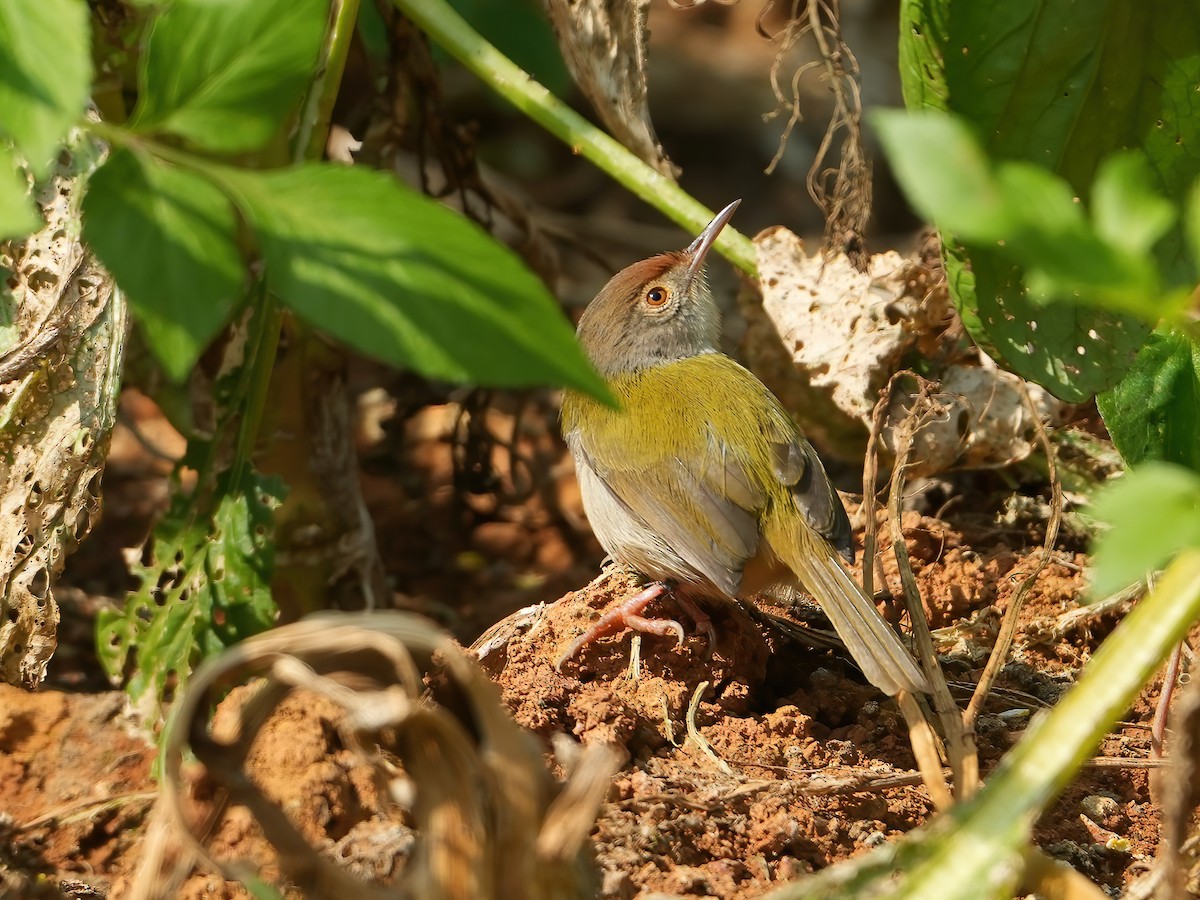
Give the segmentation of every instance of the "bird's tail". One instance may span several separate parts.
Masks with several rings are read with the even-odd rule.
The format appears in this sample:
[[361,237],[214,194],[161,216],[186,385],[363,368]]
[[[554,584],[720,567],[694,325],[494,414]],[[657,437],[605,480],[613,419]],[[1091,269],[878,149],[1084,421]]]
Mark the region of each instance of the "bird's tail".
[[928,681],[896,634],[879,613],[874,603],[836,557],[834,551],[823,541],[796,541],[794,535],[791,540],[772,542],[774,549],[798,578],[804,588],[817,600],[850,653],[869,681],[891,697],[901,690],[928,693],[930,689]]

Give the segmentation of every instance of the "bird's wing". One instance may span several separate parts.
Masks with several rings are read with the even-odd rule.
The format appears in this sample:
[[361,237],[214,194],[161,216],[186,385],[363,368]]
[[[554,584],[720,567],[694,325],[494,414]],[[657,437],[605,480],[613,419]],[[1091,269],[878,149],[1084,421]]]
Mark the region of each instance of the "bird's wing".
[[687,563],[732,597],[738,593],[744,566],[758,552],[762,517],[769,504],[781,502],[790,495],[807,525],[830,541],[844,556],[850,549],[850,528],[846,514],[814,451],[772,394],[750,372],[722,354],[706,354],[610,383],[624,407],[620,413],[593,406],[585,429],[577,410],[563,413],[573,447],[615,495]]
[[772,443],[775,461],[775,471],[781,482],[789,488],[792,497],[806,524],[829,541],[842,557],[852,564],[855,555],[850,522],[841,500],[829,479],[814,449],[798,432],[794,431],[790,438]]

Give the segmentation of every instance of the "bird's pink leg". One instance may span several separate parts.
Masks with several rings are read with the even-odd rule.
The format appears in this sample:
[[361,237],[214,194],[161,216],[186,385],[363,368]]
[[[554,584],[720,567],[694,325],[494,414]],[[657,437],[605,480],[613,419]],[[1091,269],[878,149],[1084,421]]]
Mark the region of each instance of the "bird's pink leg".
[[[668,591],[669,587],[665,583],[655,582],[634,596],[606,614],[568,648],[555,663],[556,670],[561,670],[562,665],[586,645],[600,638],[615,634],[627,628],[637,631],[662,636],[675,635],[679,644],[684,642],[684,631],[679,622],[669,619],[651,619],[640,615],[648,604]],[[712,630],[711,621],[707,629]],[[702,618],[707,619],[701,612]]]
[[677,600],[694,623],[697,632],[702,632],[708,642],[709,649],[710,654],[718,641],[715,628],[710,617],[703,611],[699,605],[682,592],[676,592]]

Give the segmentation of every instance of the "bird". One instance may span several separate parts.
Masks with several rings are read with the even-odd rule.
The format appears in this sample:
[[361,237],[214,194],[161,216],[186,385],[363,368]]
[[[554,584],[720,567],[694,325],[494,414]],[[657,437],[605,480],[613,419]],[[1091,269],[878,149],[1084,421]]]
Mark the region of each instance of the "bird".
[[707,254],[741,202],[736,200],[720,211],[685,250],[662,253],[632,264],[612,277],[586,308],[578,322],[577,339],[617,402],[617,407],[572,389],[564,390],[560,423],[578,475],[585,513],[605,553],[646,580],[647,586],[594,624],[557,661],[558,669],[590,641],[628,629],[685,639],[680,622],[642,615],[651,601],[670,592],[713,641],[712,625],[695,601],[716,598],[748,600],[761,594],[787,602],[803,590],[816,599],[865,677],[885,694],[929,691],[929,683],[905,646],[846,567],[855,557],[848,515],[814,448],[769,389],[747,369],[719,350],[720,315],[706,276]]

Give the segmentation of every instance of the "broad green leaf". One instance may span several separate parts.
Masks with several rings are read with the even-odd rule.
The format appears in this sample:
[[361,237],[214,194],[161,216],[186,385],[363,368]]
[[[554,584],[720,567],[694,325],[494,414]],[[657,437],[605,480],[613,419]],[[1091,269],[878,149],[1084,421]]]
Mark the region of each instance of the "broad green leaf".
[[947,270],[969,268],[973,275],[968,287],[972,294],[958,293],[953,296],[966,325],[977,321],[980,330],[971,332],[971,337],[1000,357],[1014,372],[1043,386],[1064,401],[1082,403],[1113,384],[1127,368],[1152,327],[1136,315],[1118,313],[1092,306],[1069,303],[1045,304],[1044,285],[1038,284],[1038,297],[1025,292],[1021,267],[994,251],[969,250],[959,243],[945,247]]
[[[1088,216],[1069,185],[1063,178],[1033,164],[1015,162],[1000,164],[997,175],[1017,226],[1009,237],[1009,248],[998,251],[1020,262],[1032,297],[1042,302],[1055,299],[1105,306],[1118,312],[1130,311],[1153,323],[1164,311],[1157,270],[1144,250],[1132,252],[1125,250],[1126,238],[1109,241]],[[1162,198],[1147,198],[1147,204]]]
[[233,206],[219,190],[195,172],[175,167],[144,154],[118,149],[93,177],[84,204],[84,237],[126,292],[151,349],[171,378],[179,380],[186,376],[205,347],[228,318],[241,293],[245,275],[243,262],[235,242],[236,222]]
[[1100,162],[1120,150],[1138,146],[1144,153],[1165,196],[1178,196],[1193,183],[1200,162],[1200,94],[1194,89],[1200,72],[1200,19],[1191,0],[1158,0],[1148,9],[1112,0],[1080,5],[1062,0],[1025,0],[987,5],[966,0],[902,0],[901,77],[907,105],[912,109],[941,108],[966,117],[983,137],[988,154],[999,159],[1022,159],[1062,174],[1080,191],[1094,182]]
[[1093,505],[1093,515],[1111,526],[1094,541],[1092,592],[1096,598],[1104,597],[1133,583],[1165,565],[1180,550],[1200,547],[1200,473],[1180,466],[1161,462],[1147,462],[1130,470],[1126,475],[1097,495]]
[[42,226],[41,218],[35,210],[29,192],[27,180],[10,152],[0,145],[0,240],[28,235]]
[[1171,329],[1152,334],[1129,371],[1115,387],[1097,397],[1097,403],[1114,443],[1127,463],[1137,464],[1145,460],[1160,460],[1177,463],[1200,473],[1200,347],[1186,334]]
[[[902,0],[901,73],[907,106],[913,109],[945,109],[964,116],[983,139],[988,156],[1001,160],[1024,160],[1062,175],[1086,204],[1101,161],[1120,149],[1140,148],[1153,171],[1157,194],[1178,198],[1200,173],[1200,93],[1194,90],[1200,71],[1200,23],[1191,0],[1158,0],[1151,10],[1112,1],[1081,5],[1060,0],[1024,0],[1012,3],[974,3],[969,0]],[[1024,289],[1022,268],[993,248],[950,236],[945,251],[952,292],[972,336],[998,353],[1016,372],[1039,381],[1065,400],[1082,400],[1114,383],[1124,373],[1149,327],[1128,315],[1079,307],[1048,321]],[[1154,248],[1163,286],[1172,296],[1196,274],[1182,253],[1182,234],[1177,226]],[[1073,355],[1091,333],[1097,334],[1086,365],[1075,365]]]
[[131,672],[126,689],[148,722],[159,721],[168,692],[178,691],[198,662],[251,635],[271,628],[277,611],[269,589],[274,565],[273,512],[285,494],[280,480],[253,475],[246,479],[247,491],[235,490],[226,482],[220,483],[213,517],[196,517],[190,498],[179,494],[170,511],[156,527],[150,543],[151,562],[135,567],[140,584],[122,611],[104,610],[97,616],[97,655],[112,679]]
[[602,396],[604,388],[582,353],[565,318],[540,281],[512,253],[463,216],[407,188],[390,176],[369,170],[323,164],[314,164],[262,174],[230,172],[225,176],[259,235],[271,291],[308,321],[365,354],[437,378],[501,386],[564,384]]
[[82,0],[3,0],[0,4],[0,138],[7,137],[39,178],[45,175],[58,147],[64,139],[69,128],[81,118],[90,92],[92,73],[88,5]]
[[[984,333],[971,336],[1000,354],[1012,371],[1047,388],[1058,397],[1069,402],[1084,402],[1119,379],[1129,368],[1150,329],[1141,319],[1075,303],[1046,303],[1023,291],[980,291],[974,313]],[[970,265],[974,284],[1010,286],[1020,283],[1020,268],[999,256],[972,254],[953,252],[954,264],[947,260],[948,271]]]
[[156,16],[140,64],[138,105],[130,122],[135,129],[151,132],[164,131],[181,136],[197,148],[224,153],[256,150],[264,145],[296,109],[313,73],[329,15],[329,0],[176,0]]

